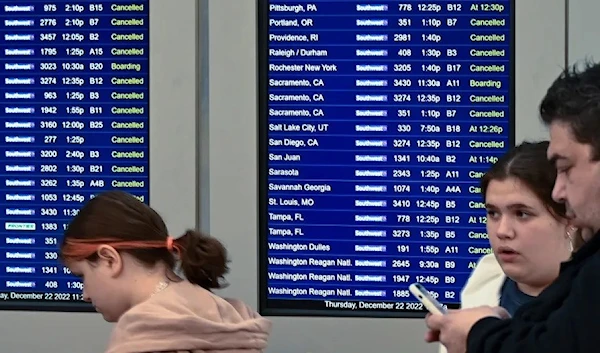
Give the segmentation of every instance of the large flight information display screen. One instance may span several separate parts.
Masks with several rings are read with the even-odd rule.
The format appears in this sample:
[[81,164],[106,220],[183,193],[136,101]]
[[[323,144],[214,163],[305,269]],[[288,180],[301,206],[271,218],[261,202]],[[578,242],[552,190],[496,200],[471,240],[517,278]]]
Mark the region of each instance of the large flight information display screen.
[[362,1],[349,0],[277,1],[259,1],[259,241],[260,311],[265,315],[405,317],[421,317],[427,310],[409,294],[408,285],[419,281],[441,302],[451,308],[459,307],[461,290],[480,257],[491,252],[485,226],[486,214],[479,185],[483,173],[514,144],[514,2],[507,0],[485,1],[446,0]]
[[132,193],[144,202],[149,202],[149,135],[149,7],[149,0],[81,1],[63,1],[15,0],[0,2],[2,62],[0,69],[3,88],[0,98],[2,109],[2,228],[0,259],[0,309],[63,310],[94,310],[83,302],[81,282],[57,261],[57,251],[65,228],[84,203],[102,190],[119,189]]

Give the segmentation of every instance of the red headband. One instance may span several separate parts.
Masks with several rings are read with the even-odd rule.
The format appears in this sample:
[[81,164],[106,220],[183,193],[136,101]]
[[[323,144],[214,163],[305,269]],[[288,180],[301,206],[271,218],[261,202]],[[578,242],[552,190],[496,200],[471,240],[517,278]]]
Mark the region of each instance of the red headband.
[[89,239],[67,238],[61,251],[62,257],[66,259],[81,260],[86,259],[97,251],[98,246],[103,244],[111,246],[118,250],[165,248],[169,251],[174,251],[179,254],[181,251],[181,247],[172,236],[167,236],[166,241],[155,241],[151,240],[139,241],[126,241],[114,238],[101,238]]

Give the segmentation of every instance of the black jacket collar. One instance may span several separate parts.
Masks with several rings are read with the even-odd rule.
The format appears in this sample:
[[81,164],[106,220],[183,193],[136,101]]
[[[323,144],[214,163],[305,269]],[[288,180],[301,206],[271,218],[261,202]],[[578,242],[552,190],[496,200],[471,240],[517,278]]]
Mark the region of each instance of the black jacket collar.
[[600,251],[600,230],[587,242],[583,246],[574,253],[570,261],[565,262],[561,264],[561,269],[572,265],[581,263],[581,262]]

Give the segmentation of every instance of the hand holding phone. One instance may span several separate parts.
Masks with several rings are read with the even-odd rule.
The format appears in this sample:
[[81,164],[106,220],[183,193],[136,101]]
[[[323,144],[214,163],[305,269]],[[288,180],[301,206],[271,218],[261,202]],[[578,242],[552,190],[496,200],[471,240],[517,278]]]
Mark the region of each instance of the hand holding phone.
[[423,286],[419,283],[414,283],[409,286],[409,290],[424,306],[430,313],[435,314],[443,315],[447,313],[447,311],[445,307],[431,295],[429,291]]

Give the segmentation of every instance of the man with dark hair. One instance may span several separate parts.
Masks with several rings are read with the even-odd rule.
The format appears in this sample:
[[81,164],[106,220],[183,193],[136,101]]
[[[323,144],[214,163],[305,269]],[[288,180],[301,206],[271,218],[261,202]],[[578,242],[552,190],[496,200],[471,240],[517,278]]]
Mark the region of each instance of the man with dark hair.
[[553,193],[553,199],[565,203],[575,226],[589,227],[596,231],[600,230],[600,64],[586,63],[583,71],[578,71],[576,66],[566,71],[558,78],[548,90],[540,105],[540,113],[543,121],[550,129],[550,145],[548,149],[548,157],[555,165],[557,169],[557,176]]
[[554,81],[540,104],[540,112],[543,122],[550,128],[550,144],[546,155],[557,167],[557,176],[552,196],[556,201],[565,203],[573,224],[581,228],[591,228],[594,234],[580,250],[575,253],[571,260],[562,264],[559,277],[533,301],[521,307],[511,319],[503,308],[483,307],[451,311],[446,315],[428,315],[426,322],[430,330],[425,337],[428,342],[438,341],[445,345],[449,353],[572,353],[600,351],[600,92],[600,64],[587,63],[581,68],[574,66],[567,69]]

